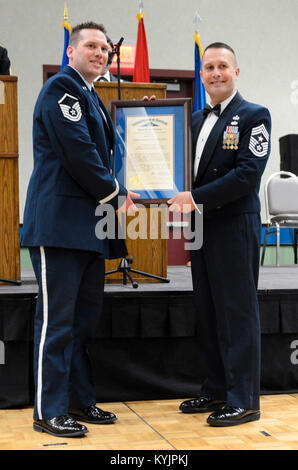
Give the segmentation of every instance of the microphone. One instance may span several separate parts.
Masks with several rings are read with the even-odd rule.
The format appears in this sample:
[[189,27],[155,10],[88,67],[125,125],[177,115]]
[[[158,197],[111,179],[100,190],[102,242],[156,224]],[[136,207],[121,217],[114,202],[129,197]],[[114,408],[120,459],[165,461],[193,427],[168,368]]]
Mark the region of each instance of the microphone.
[[120,48],[122,43],[124,39],[122,36],[116,45],[115,43],[113,46],[112,55],[117,54],[117,71],[118,89],[118,100],[121,100],[121,96],[120,77]]
[[121,46],[124,39],[123,36],[118,42],[117,44],[113,44],[113,50],[108,52],[108,57],[107,66],[110,66],[113,60],[114,55],[117,54],[119,55],[120,49]]
[[122,36],[116,45],[115,43],[113,46],[113,54],[118,53],[122,44],[122,43],[124,39]]

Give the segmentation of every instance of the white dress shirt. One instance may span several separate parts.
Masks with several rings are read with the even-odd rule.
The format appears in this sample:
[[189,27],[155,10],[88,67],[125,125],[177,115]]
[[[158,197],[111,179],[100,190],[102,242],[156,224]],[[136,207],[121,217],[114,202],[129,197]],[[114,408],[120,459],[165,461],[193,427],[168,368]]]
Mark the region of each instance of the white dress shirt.
[[[219,117],[212,112],[210,112],[206,118],[203,124],[198,137],[196,145],[196,152],[194,162],[194,180],[196,177],[201,157],[207,140],[211,132]],[[221,103],[221,110],[220,114],[221,114],[237,93],[236,89],[233,94]]]
[[102,78],[106,79],[102,81],[106,81],[108,82],[112,81],[110,79],[110,72],[108,69],[104,75],[100,75],[94,80],[97,81],[101,78]]

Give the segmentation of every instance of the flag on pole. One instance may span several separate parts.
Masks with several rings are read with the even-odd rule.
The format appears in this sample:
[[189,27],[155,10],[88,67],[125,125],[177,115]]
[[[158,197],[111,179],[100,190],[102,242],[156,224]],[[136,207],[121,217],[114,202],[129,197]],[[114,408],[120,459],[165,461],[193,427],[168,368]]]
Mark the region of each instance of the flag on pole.
[[138,14],[137,13],[138,25],[137,43],[136,46],[135,59],[133,77],[133,82],[143,82],[147,83],[150,82],[149,61],[148,51],[147,44],[144,22],[143,2],[139,0],[140,10]]
[[200,76],[200,72],[201,68],[203,52],[200,39],[200,35],[198,31],[198,24],[202,21],[197,12],[194,21],[196,26],[196,30],[194,35],[195,43],[195,86],[194,103],[193,110],[194,112],[204,108],[206,101],[206,94],[205,89]]
[[69,44],[69,40],[71,31],[71,27],[69,22],[68,19],[68,12],[66,2],[64,5],[64,20],[62,24],[64,28],[64,46],[62,60],[61,67],[61,71],[68,63],[68,57],[66,51]]

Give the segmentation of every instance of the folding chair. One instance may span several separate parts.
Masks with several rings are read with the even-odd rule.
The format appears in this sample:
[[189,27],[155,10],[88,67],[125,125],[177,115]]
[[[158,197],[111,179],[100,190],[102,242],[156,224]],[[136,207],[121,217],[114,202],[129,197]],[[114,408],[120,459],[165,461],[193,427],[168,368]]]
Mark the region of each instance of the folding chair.
[[[265,185],[265,204],[267,223],[264,239],[261,260],[261,265],[263,265],[264,261],[268,235],[276,232],[276,266],[280,266],[280,228],[284,227],[298,229],[298,177],[291,172],[281,171],[273,174],[269,177]],[[295,260],[296,258],[296,240],[294,240]]]

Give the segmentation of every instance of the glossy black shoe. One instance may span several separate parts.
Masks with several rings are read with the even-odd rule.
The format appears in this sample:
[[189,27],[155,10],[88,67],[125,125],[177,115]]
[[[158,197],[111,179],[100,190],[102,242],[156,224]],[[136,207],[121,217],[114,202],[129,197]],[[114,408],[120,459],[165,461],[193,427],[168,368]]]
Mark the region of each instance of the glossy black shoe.
[[180,405],[179,409],[184,413],[201,413],[215,411],[220,409],[221,408],[225,405],[225,401],[217,400],[214,399],[209,397],[201,397],[193,399],[184,401],[180,404]]
[[104,411],[94,405],[89,406],[83,409],[73,410],[69,411],[69,415],[76,419],[76,420],[94,424],[109,424],[114,423],[117,419],[116,415],[110,412]]
[[71,417],[67,415],[55,417],[48,419],[38,420],[34,420],[33,429],[38,432],[45,432],[58,437],[78,437],[83,435],[87,433],[88,429],[84,426],[78,423]]
[[260,420],[260,410],[253,410],[240,408],[236,408],[228,406],[225,406],[219,411],[212,413],[208,418],[206,422],[212,426],[231,426],[238,425],[252,421]]

